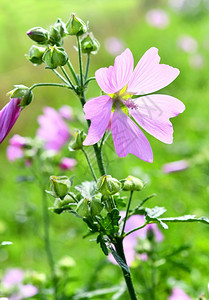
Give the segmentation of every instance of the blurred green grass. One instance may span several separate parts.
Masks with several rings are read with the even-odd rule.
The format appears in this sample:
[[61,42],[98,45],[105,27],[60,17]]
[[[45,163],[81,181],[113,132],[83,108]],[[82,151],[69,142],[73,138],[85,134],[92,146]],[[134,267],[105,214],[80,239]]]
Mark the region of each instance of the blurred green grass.
[[[170,10],[166,4],[162,6],[168,10],[171,21],[170,25],[167,29],[160,30],[150,26],[145,21],[145,11],[142,6],[142,1],[131,0],[127,1],[100,1],[92,0],[87,2],[82,0],[71,3],[67,1],[31,1],[19,0],[12,3],[5,0],[0,1],[0,62],[0,88],[1,108],[8,100],[6,93],[16,84],[24,84],[29,86],[38,81],[42,82],[55,81],[54,75],[41,66],[35,68],[25,59],[24,55],[32,44],[25,34],[30,27],[38,26],[47,27],[59,17],[66,21],[73,10],[85,20],[90,20],[90,28],[101,43],[101,49],[97,55],[93,57],[90,72],[93,76],[96,69],[113,63],[113,57],[104,49],[104,39],[110,36],[116,36],[123,40],[126,46],[132,50],[136,63],[141,56],[150,46],[158,47],[162,62],[179,68],[181,72],[177,80],[163,90],[163,94],[170,94],[182,100],[186,106],[184,114],[171,121],[174,125],[174,144],[166,145],[149,136],[154,154],[154,164],[148,164],[131,155],[125,159],[121,159],[116,156],[115,151],[110,149],[105,159],[108,163],[108,171],[118,178],[123,178],[132,173],[144,177],[147,173],[151,181],[140,195],[135,194],[135,203],[147,195],[154,192],[158,195],[149,205],[165,206],[168,210],[167,216],[190,214],[204,215],[209,216],[208,199],[209,194],[208,181],[208,168],[194,167],[181,173],[165,175],[161,172],[161,168],[164,163],[192,156],[199,153],[204,146],[208,150],[208,133],[209,129],[208,116],[209,100],[208,59],[208,52],[203,46],[204,40],[208,37],[209,24],[205,15],[198,19],[189,19]],[[18,266],[43,270],[47,268],[42,243],[38,235],[42,232],[41,223],[41,203],[39,190],[31,183],[16,184],[16,175],[28,172],[7,162],[5,152],[9,139],[8,137],[0,147],[0,197],[1,201],[0,234],[1,240],[10,240],[15,244],[0,251],[0,262],[3,269],[13,266]],[[59,258],[67,253],[76,259],[78,265],[75,274],[80,278],[80,282],[86,282],[95,266],[100,260],[104,259],[103,255],[93,242],[82,239],[85,229],[75,217],[65,214],[61,216],[51,215],[52,226],[51,230],[55,259]],[[166,245],[179,245],[183,243],[191,244],[191,267],[195,276],[185,273],[181,274],[181,278],[198,291],[206,291],[208,279],[205,273],[205,267],[208,257],[208,227],[201,224],[170,225],[169,231],[164,231]],[[9,136],[10,138],[15,132],[22,135],[34,136],[37,128],[37,116],[41,113],[43,106],[48,105],[59,107],[64,103],[69,104],[78,110],[79,104],[74,96],[67,92],[54,89],[40,88],[35,91],[35,98],[33,104],[24,111]],[[184,34],[192,35],[198,42],[200,54],[204,56],[204,66],[200,69],[194,69],[189,64],[189,55],[181,51],[177,46],[178,37]],[[76,53],[71,47],[75,44],[72,38],[65,45],[73,62],[76,58]],[[78,165],[75,182],[79,183],[85,178],[83,168]],[[93,82],[88,92],[89,97],[97,96],[100,90]],[[106,280],[110,279],[115,280],[114,274],[120,274],[119,270],[112,266],[112,274],[108,272]],[[25,219],[17,216],[28,210],[32,213]],[[172,272],[167,275],[172,276]]]

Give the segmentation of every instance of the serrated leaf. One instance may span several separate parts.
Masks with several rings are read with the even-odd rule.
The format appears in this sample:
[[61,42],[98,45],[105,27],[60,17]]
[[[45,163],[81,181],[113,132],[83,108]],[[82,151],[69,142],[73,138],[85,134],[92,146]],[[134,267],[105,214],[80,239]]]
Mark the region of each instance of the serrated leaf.
[[83,182],[81,183],[83,184],[75,186],[75,189],[79,191],[84,198],[91,198],[95,195],[96,189],[96,183],[93,181],[87,181]]
[[119,214],[119,210],[115,208],[110,212],[109,212],[105,218],[101,219],[100,224],[102,228],[103,233],[108,235],[113,234],[118,232],[119,228],[118,222],[121,217]]
[[121,267],[122,268],[128,273],[130,274],[130,273],[129,269],[127,265],[123,260],[117,253],[113,248],[114,247],[110,247],[111,252],[116,261]]
[[157,218],[166,212],[166,209],[164,207],[160,207],[156,206],[156,207],[149,209],[151,208],[145,208],[146,213],[148,217],[152,219],[153,218]]

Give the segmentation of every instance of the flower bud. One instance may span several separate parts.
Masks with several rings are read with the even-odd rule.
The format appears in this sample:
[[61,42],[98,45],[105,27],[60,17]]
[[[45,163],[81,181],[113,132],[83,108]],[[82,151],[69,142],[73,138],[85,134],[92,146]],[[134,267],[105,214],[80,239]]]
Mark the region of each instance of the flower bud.
[[125,191],[140,191],[142,190],[144,186],[143,182],[139,179],[133,176],[129,175],[126,179],[122,180],[121,179],[122,185],[122,189]]
[[89,203],[89,201],[85,198],[81,200],[78,204],[76,211],[77,212],[79,216],[89,218],[87,217],[91,217]]
[[48,31],[41,27],[36,27],[32,28],[28,30],[27,34],[31,39],[39,44],[47,44],[48,42]]
[[97,190],[103,195],[107,197],[116,193],[120,190],[122,185],[121,184],[118,180],[114,178],[110,175],[105,175],[101,177],[100,177],[97,182]]
[[23,85],[15,85],[13,90],[12,90],[7,94],[11,97],[9,98],[17,98],[21,99],[19,106],[25,107],[31,103],[33,98],[33,94],[31,90],[27,87]]
[[64,22],[59,18],[58,18],[54,25],[55,28],[57,28],[61,36],[62,37],[63,37],[67,34],[66,30],[66,26]]
[[104,205],[99,201],[95,199],[92,199],[90,202],[90,211],[92,216],[95,216],[100,214],[104,207]]
[[79,35],[77,36],[83,35],[86,31],[87,33],[87,26],[81,19],[77,17],[75,13],[72,13],[70,18],[66,24],[66,30],[69,35]]
[[82,149],[84,140],[85,140],[86,136],[86,135],[83,130],[77,130],[77,131],[73,133],[73,139],[70,143],[69,146],[69,150],[71,151],[78,150]]
[[27,59],[31,62],[36,65],[39,65],[43,63],[42,58],[46,48],[45,47],[41,47],[34,45],[30,48],[28,55],[25,55]]
[[60,270],[64,272],[67,271],[76,265],[76,264],[75,260],[71,257],[70,256],[66,256],[62,258],[58,261],[58,265],[57,265]]
[[51,26],[49,32],[49,43],[53,45],[58,45],[59,47],[62,38],[60,32],[59,33],[59,28],[54,27],[56,26]]
[[98,52],[100,45],[98,41],[96,40],[93,34],[94,33],[88,33],[82,38],[81,43],[81,48],[83,53],[87,53],[87,54],[91,53],[96,54]]
[[69,191],[71,186],[71,182],[67,176],[50,176],[50,184],[51,190],[53,194],[55,197],[63,199],[67,194]]
[[52,69],[56,69],[59,66],[64,66],[67,62],[68,58],[67,54],[63,48],[62,47],[58,47],[54,46],[55,47],[49,47],[45,52],[43,56],[43,60],[48,67]]

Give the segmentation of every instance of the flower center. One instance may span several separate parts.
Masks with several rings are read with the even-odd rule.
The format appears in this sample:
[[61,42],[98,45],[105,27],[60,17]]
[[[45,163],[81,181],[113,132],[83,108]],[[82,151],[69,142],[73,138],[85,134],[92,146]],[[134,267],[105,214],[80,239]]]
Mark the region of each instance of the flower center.
[[137,106],[131,98],[132,98],[133,94],[129,93],[126,92],[127,88],[127,84],[124,88],[117,92],[113,94],[107,94],[113,99],[114,103],[112,108],[112,112],[114,111],[117,105],[120,105],[120,107],[125,114],[129,115],[128,107],[130,109],[136,109],[137,107]]

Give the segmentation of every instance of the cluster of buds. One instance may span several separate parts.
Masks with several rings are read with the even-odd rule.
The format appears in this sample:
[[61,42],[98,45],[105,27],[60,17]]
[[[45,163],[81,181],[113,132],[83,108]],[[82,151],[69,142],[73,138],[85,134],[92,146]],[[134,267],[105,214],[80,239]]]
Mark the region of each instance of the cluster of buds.
[[41,27],[35,27],[28,30],[27,34],[31,40],[32,40],[39,45],[34,45],[30,48],[29,52],[26,56],[29,61],[36,65],[40,65],[44,62],[48,68],[55,69],[60,66],[64,66],[67,62],[68,58],[67,54],[62,46],[64,42],[64,38],[69,35],[74,36],[82,37],[81,44],[83,54],[84,53],[93,54],[97,53],[99,47],[99,43],[94,37],[92,33],[87,33],[88,28],[84,21],[77,17],[75,13],[72,13],[66,25],[59,17],[53,26],[51,26],[49,30],[47,30]]

